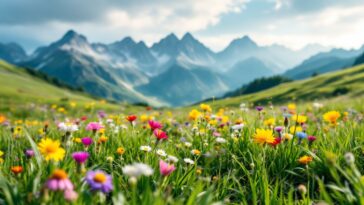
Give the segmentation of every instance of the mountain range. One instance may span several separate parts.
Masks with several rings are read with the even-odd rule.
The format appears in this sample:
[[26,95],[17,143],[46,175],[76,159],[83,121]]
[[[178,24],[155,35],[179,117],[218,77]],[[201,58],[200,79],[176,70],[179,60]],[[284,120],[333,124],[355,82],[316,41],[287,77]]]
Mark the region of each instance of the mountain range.
[[[58,40],[48,45],[36,49],[31,55],[27,55],[21,47],[13,43],[9,44],[0,44],[0,58],[12,63],[39,71],[57,79],[73,87],[80,87],[87,92],[93,95],[114,100],[132,102],[145,102],[151,105],[160,106],[178,106],[190,104],[214,96],[221,96],[227,92],[236,89],[257,78],[283,73],[288,69],[304,63],[318,55],[325,56],[324,52],[331,52],[328,47],[317,45],[309,45],[300,50],[292,50],[280,45],[260,46],[247,36],[233,40],[226,48],[219,52],[214,52],[194,37],[191,33],[187,33],[180,39],[172,33],[149,47],[142,41],[136,42],[130,36],[110,44],[96,43],[89,42],[85,36],[71,30]],[[361,53],[358,49],[356,56]]]

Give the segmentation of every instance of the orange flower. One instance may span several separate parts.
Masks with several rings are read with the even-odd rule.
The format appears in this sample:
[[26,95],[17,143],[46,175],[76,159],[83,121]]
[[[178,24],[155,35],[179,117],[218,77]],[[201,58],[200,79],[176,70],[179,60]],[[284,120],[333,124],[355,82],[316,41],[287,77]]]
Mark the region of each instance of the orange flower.
[[6,121],[6,117],[4,115],[0,115],[0,124],[4,123]]
[[306,155],[301,157],[298,159],[298,161],[301,165],[302,164],[306,165],[314,160],[313,159],[311,156],[309,156]]
[[23,171],[23,167],[21,166],[13,166],[12,168],[11,166],[11,170],[15,175],[16,173],[16,175],[21,173]]

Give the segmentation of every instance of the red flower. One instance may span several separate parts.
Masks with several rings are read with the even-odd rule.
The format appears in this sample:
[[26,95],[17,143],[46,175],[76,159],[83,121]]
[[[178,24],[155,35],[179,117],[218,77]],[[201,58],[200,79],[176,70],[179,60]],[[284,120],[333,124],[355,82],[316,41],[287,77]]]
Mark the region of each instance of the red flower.
[[82,116],[81,119],[81,121],[86,121],[87,120],[87,116]]
[[276,138],[275,138],[274,142],[270,143],[270,145],[274,146],[274,147],[279,144],[281,143],[281,139],[282,138],[278,137]]
[[11,166],[11,171],[15,174],[17,175],[18,174],[22,172],[23,171],[23,167],[21,166],[13,166],[12,168]]
[[159,129],[155,129],[153,133],[157,138],[158,140],[167,139],[168,139],[168,137],[166,133]]
[[136,120],[137,118],[137,116],[135,115],[130,115],[126,117],[126,121],[127,120],[130,122],[132,122]]

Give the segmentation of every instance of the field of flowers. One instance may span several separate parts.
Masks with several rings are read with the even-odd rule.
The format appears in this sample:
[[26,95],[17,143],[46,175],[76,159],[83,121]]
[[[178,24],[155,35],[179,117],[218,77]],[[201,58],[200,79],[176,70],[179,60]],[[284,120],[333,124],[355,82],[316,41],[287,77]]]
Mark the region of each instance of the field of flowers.
[[146,108],[103,111],[92,106],[79,106],[75,103],[45,106],[35,105],[22,110],[10,109],[1,111],[0,120],[0,204],[178,204],[364,204],[364,160],[363,156],[364,142],[363,110],[361,104],[351,108],[329,104],[288,104],[284,106],[255,106],[244,103],[235,108],[217,108],[204,103],[197,107],[172,110]]

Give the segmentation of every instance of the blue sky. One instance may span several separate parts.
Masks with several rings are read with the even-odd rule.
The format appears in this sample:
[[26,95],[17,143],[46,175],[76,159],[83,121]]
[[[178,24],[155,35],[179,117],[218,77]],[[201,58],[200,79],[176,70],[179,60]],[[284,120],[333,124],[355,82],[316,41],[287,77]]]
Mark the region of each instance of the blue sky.
[[359,48],[364,42],[364,7],[363,0],[208,0],[117,0],[54,0],[50,1],[38,0],[0,0],[0,42],[17,42],[30,51],[41,45],[47,44],[61,37],[67,30],[72,29],[85,35],[90,41],[107,43],[119,40],[126,36],[131,36],[136,40],[143,40],[149,45],[172,32],[181,37],[186,32],[190,32],[197,38],[213,50],[218,51],[226,47],[232,39],[248,35],[259,44],[266,45],[275,43],[282,44],[291,48],[298,49],[307,44],[314,43],[330,46],[349,48]]

